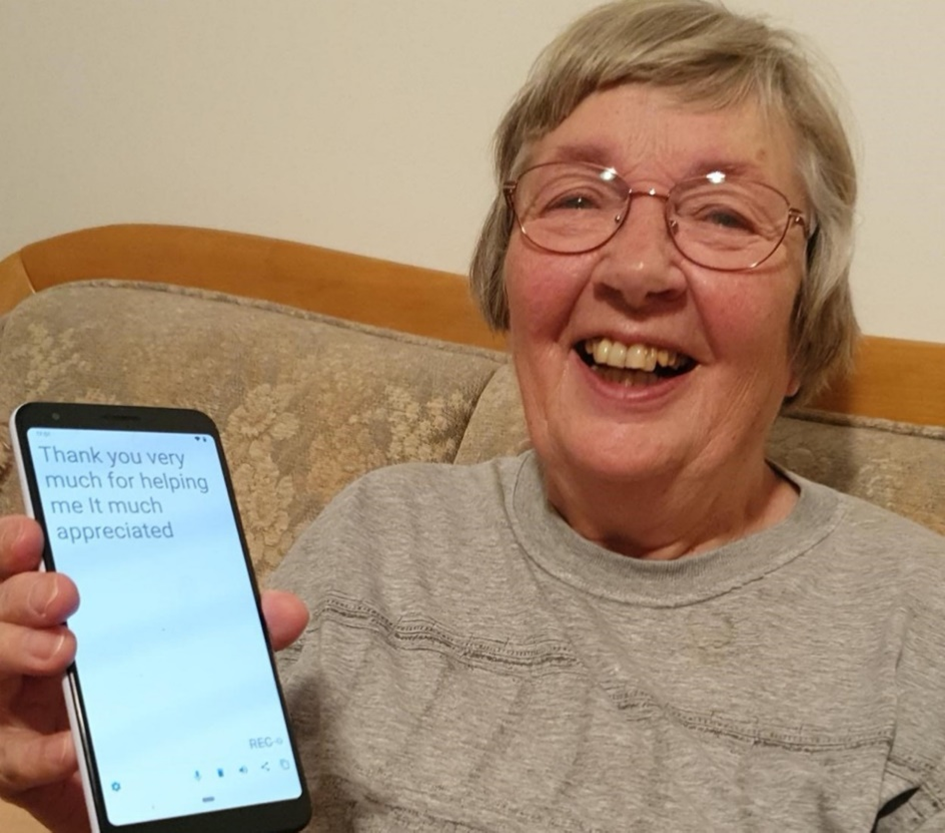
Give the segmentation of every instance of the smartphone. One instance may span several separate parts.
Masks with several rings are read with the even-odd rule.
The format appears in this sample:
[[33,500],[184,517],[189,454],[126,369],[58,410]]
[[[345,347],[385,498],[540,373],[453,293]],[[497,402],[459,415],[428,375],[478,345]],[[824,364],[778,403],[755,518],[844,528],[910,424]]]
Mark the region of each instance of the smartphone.
[[310,819],[310,802],[259,604],[259,596],[218,432],[208,415],[192,410],[88,404],[32,402],[21,405],[11,416],[11,434],[26,506],[45,531],[44,569],[66,573],[77,584],[81,605],[67,623],[77,637],[77,655],[63,683],[93,833],[272,833],[301,830]]

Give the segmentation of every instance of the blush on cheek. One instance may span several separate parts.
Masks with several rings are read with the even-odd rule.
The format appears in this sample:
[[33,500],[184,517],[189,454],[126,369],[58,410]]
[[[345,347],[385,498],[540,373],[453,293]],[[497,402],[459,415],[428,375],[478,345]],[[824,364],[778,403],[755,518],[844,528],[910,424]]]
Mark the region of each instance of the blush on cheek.
[[516,235],[510,243],[504,266],[506,287],[510,313],[510,327],[534,333],[558,333],[567,325],[574,307],[587,281],[587,269],[583,264],[584,258],[572,255],[559,255],[536,250]]
[[702,285],[692,285],[692,294],[707,336],[716,355],[739,353],[743,351],[757,351],[757,357],[776,355],[787,357],[789,353],[790,321],[793,308],[793,294],[778,274],[766,274],[760,271],[744,275],[732,274],[723,276],[724,281],[717,275],[712,276],[713,280]]

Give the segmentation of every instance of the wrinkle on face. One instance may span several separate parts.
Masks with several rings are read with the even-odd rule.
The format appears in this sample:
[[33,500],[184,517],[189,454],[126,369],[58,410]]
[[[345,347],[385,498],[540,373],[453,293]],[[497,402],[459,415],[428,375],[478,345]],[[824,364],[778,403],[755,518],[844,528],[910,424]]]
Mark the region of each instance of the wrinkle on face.
[[[732,526],[745,526],[747,517],[757,515],[757,495],[772,486],[763,451],[767,433],[795,381],[790,356],[791,313],[804,270],[804,240],[793,230],[770,259],[751,272],[722,273],[691,264],[671,244],[657,199],[637,199],[622,228],[600,249],[577,255],[558,255],[539,250],[513,230],[504,264],[511,323],[509,340],[533,444],[543,463],[550,494],[562,515],[583,534],[596,540],[632,542],[636,530],[664,543],[674,536],[698,544],[699,528],[717,530],[708,515],[731,519]],[[712,112],[681,104],[665,90],[627,85],[589,96],[567,119],[531,147],[531,163],[571,158],[611,167],[633,187],[652,187],[662,192],[706,166],[729,168],[779,189],[799,208],[807,204],[796,168],[795,144],[784,122],[750,103]],[[578,340],[600,336],[632,343],[667,343],[699,362],[666,396],[609,388],[598,380],[573,349]],[[680,529],[681,517],[692,529]]]

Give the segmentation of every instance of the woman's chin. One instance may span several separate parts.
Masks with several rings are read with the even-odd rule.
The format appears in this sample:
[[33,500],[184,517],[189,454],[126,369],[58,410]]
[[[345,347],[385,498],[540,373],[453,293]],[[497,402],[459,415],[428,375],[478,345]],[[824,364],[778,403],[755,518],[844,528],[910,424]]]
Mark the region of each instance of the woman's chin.
[[546,468],[563,474],[565,480],[590,485],[599,484],[601,489],[660,483],[664,478],[675,476],[685,464],[685,456],[681,449],[656,438],[642,436],[646,433],[638,428],[628,432],[614,431],[611,427],[611,436],[603,437],[589,430],[572,437],[572,442],[548,444],[535,443],[536,452]]

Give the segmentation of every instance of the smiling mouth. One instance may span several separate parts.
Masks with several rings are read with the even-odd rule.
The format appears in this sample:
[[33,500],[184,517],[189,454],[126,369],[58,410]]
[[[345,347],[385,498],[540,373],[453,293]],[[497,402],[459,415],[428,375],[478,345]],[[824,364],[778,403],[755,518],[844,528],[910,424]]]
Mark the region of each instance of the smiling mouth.
[[674,378],[689,372],[698,364],[695,360],[684,354],[639,343],[628,345],[605,338],[586,339],[575,346],[575,350],[583,362],[605,380],[629,386],[646,386],[662,380]]

